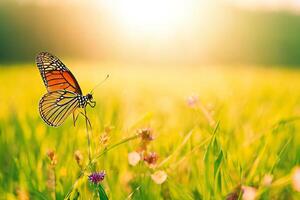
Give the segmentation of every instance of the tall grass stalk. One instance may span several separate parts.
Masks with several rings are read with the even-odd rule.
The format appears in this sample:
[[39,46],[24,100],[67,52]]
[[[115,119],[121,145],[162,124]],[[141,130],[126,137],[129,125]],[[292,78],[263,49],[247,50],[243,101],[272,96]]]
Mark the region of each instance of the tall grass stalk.
[[[89,121],[88,120],[87,116],[86,109],[84,109],[84,113],[86,125],[86,133],[87,139],[88,149],[88,153],[89,163],[90,163],[92,159],[90,158],[92,158],[91,145],[90,136],[90,132],[92,129],[92,127]],[[89,128],[90,126],[90,130]]]
[[76,185],[81,178],[85,175],[88,170],[92,168],[92,167],[98,160],[99,159],[105,154],[109,151],[125,143],[138,138],[139,136],[137,133],[136,135],[125,138],[122,140],[116,143],[111,145],[104,149],[103,150],[102,152],[96,155],[95,156],[87,165],[81,172],[80,174],[72,186],[70,190],[67,194],[64,199],[70,199],[70,197],[72,193],[75,188]]

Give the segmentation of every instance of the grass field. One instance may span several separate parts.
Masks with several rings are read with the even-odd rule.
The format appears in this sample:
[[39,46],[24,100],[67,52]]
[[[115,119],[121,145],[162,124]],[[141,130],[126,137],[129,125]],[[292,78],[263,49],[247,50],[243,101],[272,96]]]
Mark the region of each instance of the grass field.
[[[71,115],[61,127],[55,128],[47,126],[40,117],[38,111],[38,101],[46,91],[36,65],[2,66],[0,72],[0,199],[63,199],[73,187],[70,197],[81,199],[98,199],[97,195],[93,192],[93,186],[88,180],[88,175],[93,171],[106,170],[105,180],[101,183],[110,199],[175,199],[251,199],[251,194],[255,193],[257,199],[300,199],[300,194],[295,175],[300,163],[300,71],[295,69],[244,67],[204,67],[196,68],[182,67],[140,68],[136,66],[119,67],[111,64],[90,64],[86,66],[79,63],[66,62],[77,78],[85,94],[108,73],[112,76],[93,94],[98,105],[93,109],[88,107],[88,115],[92,124],[91,145],[93,158],[105,150],[110,149],[95,160],[95,168],[85,170],[83,175],[77,180],[81,170],[73,155],[76,151],[83,168],[88,164],[88,152],[84,117],[81,117],[74,128]],[[153,130],[154,139],[147,145],[147,151],[157,153],[158,161],[150,166],[144,160],[133,166],[128,163],[128,153],[141,150],[141,137],[132,139],[140,128],[149,128]],[[161,169],[167,174],[167,180],[158,185],[153,179],[153,174]],[[52,150],[55,155],[51,163],[48,153]],[[127,138],[129,140],[115,147],[111,146]],[[191,95],[197,95],[199,99],[195,98]]]

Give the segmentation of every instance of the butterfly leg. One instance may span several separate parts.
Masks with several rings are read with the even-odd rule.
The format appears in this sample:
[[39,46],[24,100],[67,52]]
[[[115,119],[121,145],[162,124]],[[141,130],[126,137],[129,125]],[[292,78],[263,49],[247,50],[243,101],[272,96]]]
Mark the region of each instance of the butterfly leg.
[[79,114],[83,115],[87,121],[88,124],[90,128],[92,128],[91,123],[89,119],[86,114],[87,113],[85,113],[81,111],[75,110],[73,113],[73,120],[74,128],[78,119]]
[[74,113],[77,111],[74,111],[73,114],[73,120],[74,128],[76,123],[76,122],[80,113]]
[[90,128],[92,129],[91,123],[89,119],[85,113],[81,112],[78,114],[82,114],[85,118],[87,121]]
[[96,102],[94,101],[90,101],[92,102],[87,102],[93,109],[96,105]]

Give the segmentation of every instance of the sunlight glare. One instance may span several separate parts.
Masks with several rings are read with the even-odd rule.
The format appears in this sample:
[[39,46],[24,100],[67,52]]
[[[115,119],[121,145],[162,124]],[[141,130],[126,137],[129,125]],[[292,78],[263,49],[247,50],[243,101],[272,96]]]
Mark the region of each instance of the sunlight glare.
[[110,7],[121,25],[123,26],[124,30],[133,32],[137,32],[145,34],[166,34],[180,28],[181,25],[188,23],[191,19],[191,15],[193,7],[193,1],[189,0],[185,1],[177,0],[163,0],[165,1],[155,0],[150,1],[144,0],[118,0],[111,3]]

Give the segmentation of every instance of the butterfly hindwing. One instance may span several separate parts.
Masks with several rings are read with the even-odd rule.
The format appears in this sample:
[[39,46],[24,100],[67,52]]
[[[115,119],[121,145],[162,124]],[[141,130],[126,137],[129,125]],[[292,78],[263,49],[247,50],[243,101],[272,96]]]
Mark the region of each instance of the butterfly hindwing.
[[74,92],[79,94],[83,94],[80,87],[74,76],[66,66],[55,56],[47,52],[42,52],[37,55],[36,60],[39,70],[45,85],[49,93],[50,92],[60,90],[66,90]]
[[40,114],[42,118],[48,125],[53,126],[58,126],[62,124],[68,116],[76,110],[79,106],[78,94],[75,93],[70,91],[64,90],[56,90],[58,91],[53,91],[46,94],[42,97],[39,103],[39,108]]

